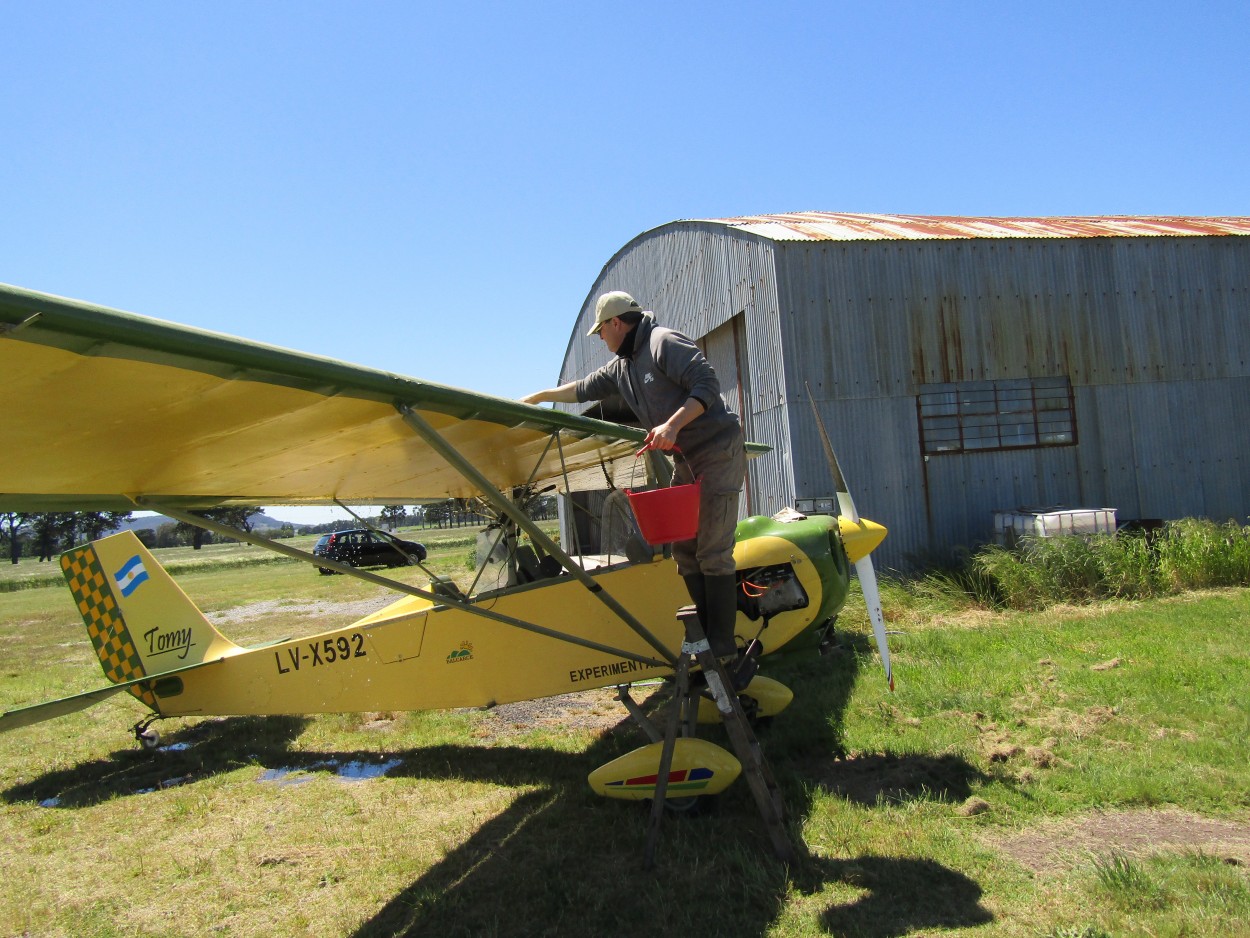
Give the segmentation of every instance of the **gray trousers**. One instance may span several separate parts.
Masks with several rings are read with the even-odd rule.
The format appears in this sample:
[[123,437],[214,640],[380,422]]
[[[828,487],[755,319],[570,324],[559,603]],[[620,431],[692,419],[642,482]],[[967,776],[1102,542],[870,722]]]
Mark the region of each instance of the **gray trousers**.
[[701,574],[708,576],[735,574],[733,551],[740,496],[746,473],[745,439],[740,430],[735,434],[725,434],[691,452],[683,452],[684,460],[676,463],[674,484],[690,484],[696,477],[701,480],[699,528],[695,539],[673,543],[672,553],[682,576]]

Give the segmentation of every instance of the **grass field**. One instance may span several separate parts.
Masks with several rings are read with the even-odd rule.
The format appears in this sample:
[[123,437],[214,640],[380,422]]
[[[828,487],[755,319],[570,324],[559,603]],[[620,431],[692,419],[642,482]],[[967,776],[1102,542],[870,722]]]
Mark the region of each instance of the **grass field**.
[[[847,608],[843,649],[827,657],[770,663],[769,672],[796,689],[796,702],[759,734],[809,856],[791,869],[774,862],[748,790],[740,781],[700,816],[665,820],[655,871],[643,871],[646,809],[593,797],[584,780],[589,770],[645,741],[606,692],[487,711],[168,721],[161,750],[142,753],[127,735],[142,708],[116,699],[82,713],[0,736],[0,935],[580,935],[1115,936],[1250,935],[1250,590],[1233,589],[1024,613],[998,613],[941,603],[888,583],[885,591],[898,691],[885,689],[860,607]],[[248,643],[345,624],[381,595],[376,587],[292,563],[257,563],[258,549],[224,545],[198,557],[164,555],[185,589],[230,638]],[[88,690],[103,680],[66,589],[33,585],[0,595],[0,707],[8,708]],[[437,570],[463,577],[472,533],[405,532],[429,541]],[[23,563],[0,578],[38,576]]]

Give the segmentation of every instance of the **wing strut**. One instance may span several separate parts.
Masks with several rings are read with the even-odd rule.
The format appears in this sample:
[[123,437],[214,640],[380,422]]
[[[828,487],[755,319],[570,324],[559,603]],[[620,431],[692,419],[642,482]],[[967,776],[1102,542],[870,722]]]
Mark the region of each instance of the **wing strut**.
[[488,619],[548,637],[612,655],[624,657],[652,667],[672,666],[673,662],[651,658],[588,639],[550,629],[469,603],[463,602],[322,557],[318,557],[275,540],[271,540],[191,513],[144,496],[136,496],[131,500],[143,509],[156,511],[183,522],[284,555],[394,590],[428,600],[438,605],[451,606]]
[[671,667],[676,665],[676,655],[671,651],[552,540],[522,511],[502,494],[418,413],[408,405],[400,403],[396,406],[404,421],[469,482],[477,488],[483,498],[508,517],[550,556],[554,556],[568,572],[589,590],[627,625],[666,659]]

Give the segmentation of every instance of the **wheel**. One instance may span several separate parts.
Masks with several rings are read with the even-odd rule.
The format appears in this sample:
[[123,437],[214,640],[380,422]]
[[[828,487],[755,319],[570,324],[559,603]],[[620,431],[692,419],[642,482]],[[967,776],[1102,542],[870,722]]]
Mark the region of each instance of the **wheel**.
[[665,798],[665,808],[670,814],[691,817],[700,813],[702,798],[697,796],[682,798]]
[[720,795],[702,795],[683,798],[665,800],[665,806],[669,814],[680,819],[689,819],[710,816],[716,813],[718,807]]
[[160,734],[156,729],[149,727],[136,732],[136,737],[142,745],[145,750],[151,751],[156,749],[160,744]]
[[738,699],[744,714],[749,724],[755,725],[761,722],[763,718],[759,717],[760,707],[759,702],[756,698],[743,694],[739,694]]
[[[709,809],[713,800],[712,796],[690,796],[678,798],[666,798],[664,802],[665,812],[677,818],[693,818],[699,816]],[[638,811],[648,814],[652,809],[653,799],[648,798],[637,800],[633,803]]]
[[322,567],[318,567],[318,571],[320,575],[325,576],[332,575],[335,571],[328,568]]

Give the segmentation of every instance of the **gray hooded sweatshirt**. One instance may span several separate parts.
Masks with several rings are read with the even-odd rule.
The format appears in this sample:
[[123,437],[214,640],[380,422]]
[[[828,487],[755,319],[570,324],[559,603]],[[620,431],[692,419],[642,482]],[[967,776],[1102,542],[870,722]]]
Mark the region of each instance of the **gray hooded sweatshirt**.
[[653,315],[647,312],[633,331],[633,344],[627,356],[621,355],[575,384],[578,402],[602,400],[619,392],[645,428],[651,429],[665,422],[692,396],[705,407],[705,412],[682,429],[677,436],[677,444],[683,452],[693,456],[709,444],[727,445],[742,433],[739,418],[724,405],[715,371],[694,342],[679,332],[656,325]]

